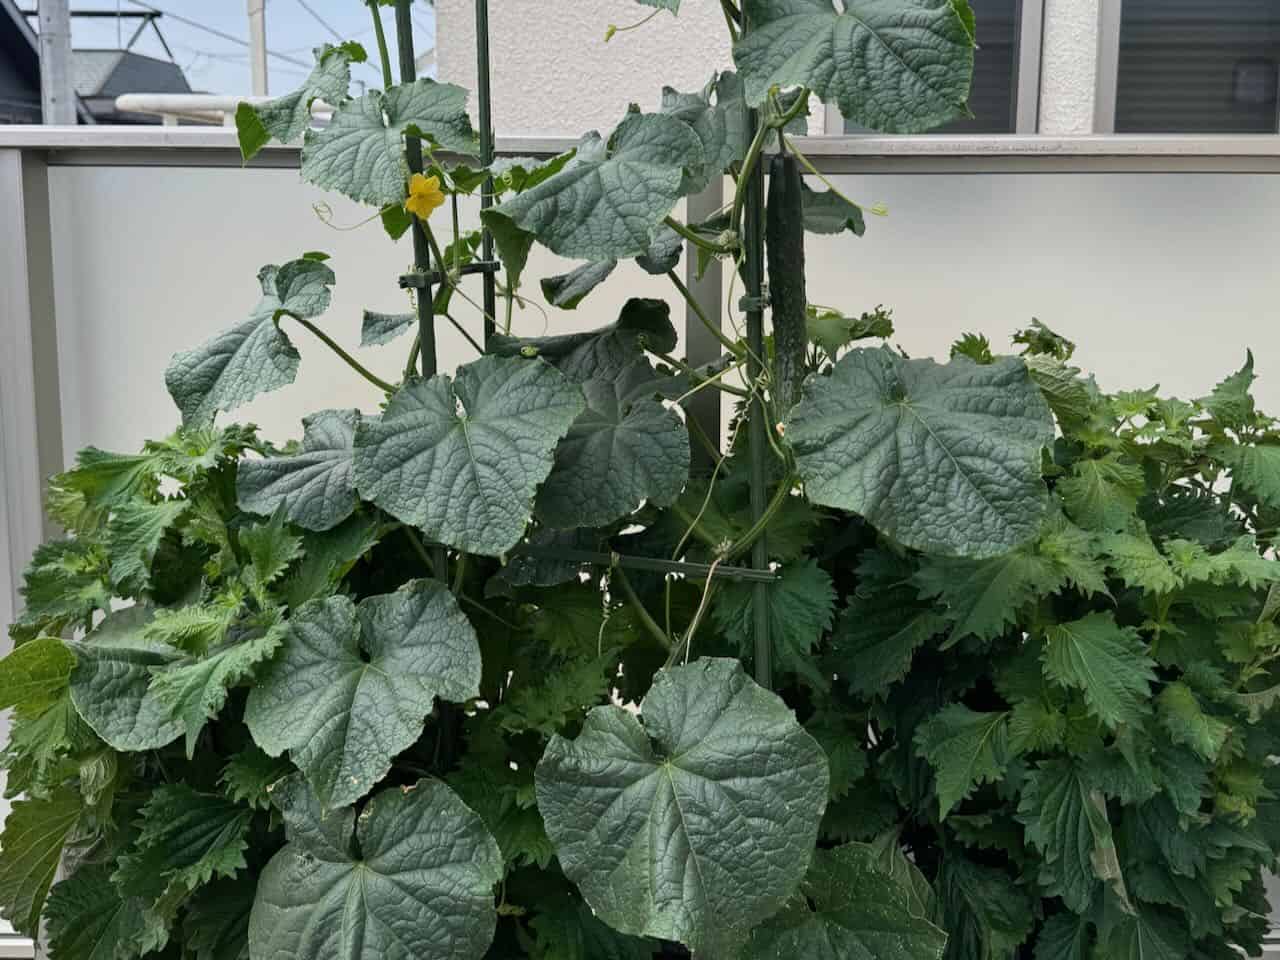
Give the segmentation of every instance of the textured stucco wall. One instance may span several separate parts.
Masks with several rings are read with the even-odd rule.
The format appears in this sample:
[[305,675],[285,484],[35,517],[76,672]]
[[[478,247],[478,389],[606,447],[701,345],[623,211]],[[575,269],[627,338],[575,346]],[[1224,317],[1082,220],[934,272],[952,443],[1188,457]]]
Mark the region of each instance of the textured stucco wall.
[[[490,20],[494,122],[498,135],[578,136],[595,128],[607,133],[618,123],[631,101],[648,110],[656,109],[664,83],[685,91],[701,88],[715,71],[731,65],[728,38],[719,5],[705,2],[685,3],[678,18],[663,11],[641,28],[619,33],[607,45],[603,39],[609,24],[634,24],[652,11],[632,0],[574,0],[570,3],[544,0],[502,0],[490,6]],[[473,0],[437,0],[438,78],[475,90],[475,29]]]
[[1099,0],[1046,0],[1042,53],[1040,118],[1040,133],[1055,135],[1079,135],[1093,133],[1094,125],[1096,77],[1098,62]]

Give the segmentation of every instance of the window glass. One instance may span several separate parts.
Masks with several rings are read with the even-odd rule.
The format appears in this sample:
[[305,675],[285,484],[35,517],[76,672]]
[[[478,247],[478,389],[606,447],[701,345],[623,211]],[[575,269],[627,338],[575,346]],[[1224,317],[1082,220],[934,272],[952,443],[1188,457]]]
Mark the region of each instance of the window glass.
[[[975,117],[954,122],[935,129],[933,133],[964,133],[971,134],[1012,133],[1015,129],[1018,15],[1021,0],[969,0],[976,18],[978,48],[975,52],[975,65],[969,106]],[[849,133],[866,133],[867,129],[847,122],[844,130]]]
[[1160,133],[1277,133],[1277,63],[1280,58],[1280,1],[1264,0],[1123,0],[1116,102],[1116,131]]

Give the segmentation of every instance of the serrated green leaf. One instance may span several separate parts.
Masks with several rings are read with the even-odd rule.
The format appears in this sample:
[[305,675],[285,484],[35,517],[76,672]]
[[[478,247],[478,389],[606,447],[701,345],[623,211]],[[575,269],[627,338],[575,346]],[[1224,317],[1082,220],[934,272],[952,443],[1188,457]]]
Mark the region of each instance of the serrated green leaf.
[[610,651],[598,657],[581,657],[556,665],[555,669],[535,682],[518,687],[495,712],[495,717],[504,730],[514,733],[534,731],[548,737],[563,731],[568,723],[580,721],[584,714],[604,700],[609,689],[609,670],[615,668],[617,661]]
[[1031,377],[1040,389],[1056,417],[1065,424],[1086,423],[1091,416],[1098,391],[1091,381],[1081,377],[1079,368],[1069,366],[1051,357],[1036,355],[1024,356]]
[[1062,758],[1041,762],[1025,779],[1018,810],[1019,819],[1025,824],[1027,841],[1039,849],[1043,857],[1040,869],[1040,880],[1049,894],[1061,896],[1068,908],[1082,915],[1090,910],[1099,882],[1123,886],[1118,857],[1102,794],[1090,786],[1085,775],[1076,763]]
[[227,761],[219,780],[225,792],[231,799],[255,809],[270,809],[270,788],[294,770],[288,759],[271,757],[253,743]]
[[617,267],[617,259],[607,259],[598,261],[585,263],[566,274],[544,278],[541,282],[541,289],[546,300],[554,306],[567,310],[574,310],[588,294],[607,279]]
[[325,129],[308,131],[302,148],[301,169],[303,179],[325,189],[336,190],[355,200],[378,206],[402,203],[407,196],[408,171],[404,159],[404,140],[408,135],[432,140],[442,148],[467,155],[478,154],[478,142],[467,113],[467,92],[458,86],[422,78],[411,83],[395,86],[386,91],[375,90],[339,105]]
[[947,933],[920,914],[916,892],[883,869],[875,846],[855,843],[817,852],[801,888],[803,896],[793,900],[783,912],[754,930],[742,960],[764,960],[781,957],[801,957],[819,960],[940,960],[947,942]]
[[299,353],[274,321],[281,313],[308,319],[323,313],[329,305],[334,274],[328,266],[305,258],[278,266],[265,266],[259,273],[263,296],[246,321],[210,339],[197,348],[175,354],[165,373],[167,389],[182,413],[185,424],[210,422],[218,411],[230,411],[252,400],[255,396],[293,383],[298,368]]
[[306,533],[303,537],[303,556],[290,575],[280,584],[278,592],[291,608],[297,608],[308,600],[329,594],[363,556],[377,544],[384,529],[375,514],[358,512],[336,527],[322,533]]
[[1033,956],[1035,960],[1089,960],[1092,944],[1091,924],[1087,919],[1064,911],[1049,918],[1038,935]]
[[196,960],[249,960],[248,933],[250,915],[256,890],[256,878],[241,873],[235,880],[219,880],[203,888],[188,904],[183,927],[186,948]]
[[240,103],[237,107],[235,119],[242,157],[247,162],[272,138],[285,144],[298,140],[310,126],[312,103],[318,99],[335,106],[347,100],[350,81],[351,50],[326,44],[315,49],[316,65],[299,89],[287,95],[259,104]]
[[1067,514],[1080,526],[1092,530],[1120,531],[1128,527],[1136,512],[1138,500],[1147,490],[1141,465],[1125,462],[1113,454],[1096,460],[1080,460],[1073,464],[1069,475],[1056,483],[1055,490],[1062,497]]
[[51,540],[37,547],[23,575],[23,584],[19,591],[23,601],[23,612],[9,629],[10,635],[20,640],[33,639],[41,633],[59,634],[68,627],[85,625],[96,610],[109,608],[112,593],[107,584],[107,559],[100,547],[78,540]]
[[515,230],[531,235],[554,252],[566,257],[591,260],[620,259],[644,254],[653,242],[663,219],[671,212],[680,196],[685,171],[701,169],[705,159],[699,138],[688,125],[669,115],[631,113],[621,122],[606,142],[597,133],[589,134],[578,146],[575,158],[553,177],[482,213],[482,219],[497,235]]
[[244,591],[233,591],[210,602],[156,610],[154,617],[144,626],[143,635],[147,640],[165,644],[189,653],[198,654],[222,643],[229,629],[241,610]]
[[25,643],[0,661],[0,710],[15,708],[20,715],[35,716],[51,707],[68,687],[70,675],[75,665],[75,657],[59,639],[45,637]]
[[18,932],[28,936],[37,935],[42,910],[61,859],[64,846],[80,819],[82,811],[80,793],[74,787],[64,786],[51,793],[47,799],[24,799],[13,802],[0,835],[0,916],[9,921]]
[[857,719],[849,717],[835,710],[824,710],[816,713],[804,725],[805,729],[822,747],[828,759],[829,777],[829,791],[832,800],[838,800],[847,795],[855,782],[863,776],[868,766],[868,756],[862,745],[866,739],[865,729],[859,729]]
[[680,416],[657,399],[658,376],[646,360],[637,360],[614,380],[588,379],[581,384],[587,404],[556,449],[554,465],[538,493],[535,511],[549,526],[559,529],[605,526],[636,511],[644,502],[666,507],[676,500],[688,479],[690,460],[689,432]]
[[239,640],[192,662],[180,662],[155,670],[149,692],[168,708],[173,719],[181,723],[184,730],[188,757],[193,756],[197,737],[207,722],[218,716],[226,702],[230,687],[249,679],[275,652],[282,642],[284,627],[277,625],[258,635]]
[[944,708],[918,728],[915,737],[916,753],[928,761],[936,775],[936,787],[940,816],[945,818],[952,809],[971,794],[976,785],[986,782],[995,783],[1001,780],[1011,756],[1009,744],[1009,714],[1005,712],[978,713],[961,704],[952,704]]
[[1213,761],[1217,759],[1231,731],[1229,724],[1205,712],[1195,694],[1185,683],[1175,682],[1167,685],[1156,697],[1157,719],[1167,731],[1175,743],[1185,744],[1206,760]]
[[1189,954],[1190,943],[1185,931],[1179,922],[1152,909],[1144,909],[1132,914],[1119,914],[1115,922],[1100,939],[1101,955],[1110,960],[1184,960]]
[[424,957],[479,960],[491,943],[496,923],[493,887],[504,877],[500,850],[480,820],[442,782],[422,779],[414,787],[384,790],[364,807],[358,820],[349,807],[325,816],[319,802],[297,777],[278,786],[273,795],[285,814],[290,841],[268,864],[260,878],[249,926],[250,954],[256,957],[323,957],[327,960],[417,960]]
[[152,614],[149,608],[135,606],[111,614],[82,641],[66,641],[78,660],[70,682],[71,697],[76,709],[98,736],[115,749],[124,752],[157,749],[175,740],[182,732],[182,726],[173,719],[168,708],[149,690],[153,669],[171,665],[180,655],[171,648],[145,639],[144,630]]
[[596,917],[587,905],[577,898],[562,896],[541,905],[529,924],[536,935],[532,949],[534,960],[651,960],[660,947],[656,942],[647,938],[626,936],[612,929]]
[[236,488],[239,507],[247,512],[268,516],[283,508],[285,516],[291,523],[316,532],[331,529],[351,515],[358,503],[352,475],[352,453],[355,434],[360,415],[358,410],[325,410],[305,417],[302,447],[296,454],[242,462],[237,470]]
[[1210,447],[1210,455],[1219,460],[1231,470],[1234,484],[1240,489],[1257,498],[1259,502],[1273,509],[1280,509],[1280,444],[1261,444],[1247,445],[1219,443]]
[[120,860],[111,880],[129,897],[141,900],[151,927],[167,930],[192,892],[220,877],[229,878],[245,868],[252,811],[218,795],[201,793],[184,784],[167,784],[154,790],[143,809],[137,838]]
[[[817,689],[824,690],[831,684],[813,658],[813,651],[831,627],[834,618],[836,594],[830,576],[813,559],[784,565],[779,572],[779,578],[768,586],[770,635],[776,669],[795,674]],[[753,584],[739,581],[728,581],[716,592],[711,609],[713,622],[744,656],[751,656],[754,648]]]
[[142,934],[144,923],[139,903],[122,897],[110,880],[110,868],[99,863],[80,867],[66,879],[55,885],[50,893],[45,913],[47,928],[49,955],[57,960],[116,960],[130,954],[129,946]]
[[427,380],[411,380],[395,394],[381,420],[361,422],[355,440],[355,478],[360,494],[401,520],[419,527],[431,538],[474,554],[501,555],[520,541],[530,518],[535,491],[552,470],[554,448],[585,407],[581,389],[542,360],[485,357],[459,369],[455,380],[443,375]]
[[943,367],[928,360],[906,360],[886,350],[853,350],[836,364],[830,377],[809,378],[800,404],[792,411],[785,432],[810,501],[861,514],[882,532],[905,545],[933,553],[983,557],[1000,553],[1033,536],[1043,519],[1048,501],[1040,475],[1041,449],[1053,443],[1053,423],[1047,407],[1021,361],[1009,357],[983,367],[961,359]]
[[339,807],[365,796],[390,768],[392,758],[416,742],[437,698],[458,703],[478,695],[481,665],[477,636],[444,585],[437,581],[416,580],[392,594],[366,598],[358,606],[345,597],[311,601],[293,615],[279,656],[261,673],[246,705],[245,721],[259,746],[274,757],[288,750],[294,763],[305,773],[325,807]]
[[248,563],[242,574],[246,583],[259,599],[260,605],[266,607],[265,594],[268,587],[282,576],[302,552],[302,538],[288,531],[285,525],[285,506],[281,504],[267,521],[248,525],[239,531],[239,541],[248,558]]
[[747,99],[753,107],[763,103],[771,87],[806,86],[826,102],[837,104],[846,120],[891,134],[923,132],[943,123],[965,117],[975,52],[972,31],[960,12],[964,5],[934,0],[910,0],[888,3],[877,0],[850,0],[841,12],[828,0],[745,0],[743,12],[752,25],[734,49],[734,58],[746,86]]
[[108,552],[110,560],[109,578],[112,585],[123,593],[134,594],[145,592],[150,588],[151,566],[164,534],[185,514],[189,506],[186,500],[170,500],[157,504],[151,504],[139,501],[124,504],[114,512],[108,525]]
[[947,647],[971,635],[985,642],[993,639],[1018,622],[1021,611],[1029,604],[1060,589],[1063,582],[1063,574],[1035,549],[1029,546],[1019,548],[999,556],[982,560],[942,557],[926,557],[911,581],[923,598],[937,600],[942,604],[944,615],[953,625]]
[[1165,594],[1177,589],[1181,584],[1180,579],[1170,566],[1168,560],[1160,554],[1150,537],[1145,534],[1113,533],[1101,536],[1098,541],[1101,552],[1109,558],[1109,565],[1115,574],[1128,586],[1157,594]]
[[859,339],[886,338],[893,336],[892,312],[879,307],[874,311],[867,312],[858,317],[848,317],[838,311],[818,308],[810,304],[807,308],[806,328],[808,338],[820,348],[830,360],[835,360],[840,350]]
[[1155,680],[1154,665],[1136,629],[1117,625],[1110,611],[1091,613],[1073,622],[1046,627],[1043,659],[1046,676],[1063,687],[1081,689],[1091,713],[1111,728],[1130,723],[1139,723],[1149,712],[1150,684]]
[[827,763],[820,746],[801,729],[783,702],[748,679],[737,661],[705,660],[659,672],[641,708],[644,726],[634,714],[613,705],[593,709],[576,740],[553,737],[536,771],[537,800],[562,867],[600,919],[622,932],[681,940],[695,952],[729,956],[745,942],[750,928],[781,908],[807,870],[828,790]]
[[988,365],[995,362],[995,356],[992,351],[990,341],[985,335],[967,332],[953,342],[950,348],[949,356],[953,360],[960,358],[966,358],[980,365]]
[[1235,430],[1252,425],[1256,412],[1255,403],[1250,391],[1256,376],[1254,372],[1254,359],[1251,351],[1247,351],[1246,362],[1242,368],[1216,385],[1212,393],[1199,401],[1222,427]]
[[980,960],[1011,960],[1034,928],[1036,908],[1024,888],[1015,885],[1003,870],[974,863],[957,853],[944,859],[936,883],[943,910],[942,926],[949,934],[947,957]]

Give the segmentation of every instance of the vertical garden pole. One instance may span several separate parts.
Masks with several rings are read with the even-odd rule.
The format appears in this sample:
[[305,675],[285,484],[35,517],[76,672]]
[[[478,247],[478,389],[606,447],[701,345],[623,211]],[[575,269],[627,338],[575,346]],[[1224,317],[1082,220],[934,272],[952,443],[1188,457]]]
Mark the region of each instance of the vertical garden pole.
[[[437,356],[433,309],[432,285],[428,282],[417,290],[416,300],[420,349],[420,372],[423,377],[434,376],[437,371]],[[400,83],[405,84],[412,83],[416,78],[411,0],[396,0],[395,14],[400,71]],[[412,228],[415,269],[426,276],[431,272],[430,253],[424,227],[415,217]],[[421,142],[409,136],[406,140],[406,159],[411,173],[421,173],[423,169]]]
[[[764,218],[764,166],[762,157],[754,165],[749,175],[744,201],[743,234],[745,299],[747,308],[748,378],[755,386],[750,415],[750,506],[753,519],[758,521],[765,512],[768,495],[765,460],[768,444],[767,409],[757,383],[765,354],[763,324]],[[772,686],[772,653],[769,608],[769,584],[761,582],[754,584],[752,595],[755,679],[769,690]],[[751,566],[757,569],[768,568],[767,538],[762,534],[752,545]],[[748,110],[747,141],[754,139],[760,120],[758,111]],[[750,27],[744,6],[742,32],[746,33]]]
[[[494,142],[491,106],[488,0],[476,0],[475,10],[477,47],[478,109],[480,129],[481,165],[488,167],[494,160]],[[495,329],[496,302],[495,275],[487,270],[483,275],[484,340],[486,347]],[[486,262],[492,261],[494,256],[493,239],[488,229],[482,226],[482,259]],[[491,176],[483,183],[481,197],[481,210],[488,209],[493,203],[493,180]]]

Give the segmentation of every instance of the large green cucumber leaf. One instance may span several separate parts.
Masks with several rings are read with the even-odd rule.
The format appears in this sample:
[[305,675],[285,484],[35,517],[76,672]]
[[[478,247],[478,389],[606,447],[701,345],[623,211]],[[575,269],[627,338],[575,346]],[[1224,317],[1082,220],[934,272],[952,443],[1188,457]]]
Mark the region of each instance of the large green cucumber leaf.
[[393,397],[381,420],[361,422],[355,439],[355,478],[360,494],[404,522],[414,524],[432,538],[468,552],[498,557],[520,541],[531,515],[535,491],[551,471],[555,447],[585,406],[581,389],[540,359],[486,357],[460,368],[452,381],[447,375],[407,382]]
[[591,331],[532,338],[522,338],[499,335],[490,338],[489,350],[500,356],[516,356],[534,354],[546,360],[576,383],[591,379],[614,380],[635,361],[644,356],[644,347],[663,353],[669,353],[676,348],[677,335],[670,319],[670,306],[663,300],[633,298],[627,301],[615,323]]
[[744,11],[752,27],[734,48],[734,58],[745,84],[747,99],[754,107],[764,102],[771,87],[803,86],[839,108],[847,120],[877,130],[894,133],[922,132],[966,115],[974,57],[972,15],[965,0],[846,0],[841,11],[829,0],[744,0]]
[[588,405],[556,449],[555,464],[537,497],[537,513],[552,527],[560,529],[603,526],[632,513],[646,501],[662,506],[670,505],[679,495],[688,478],[690,461],[689,434],[682,418],[655,397],[657,374],[645,359],[636,360],[614,380],[590,379],[581,384]]
[[939,960],[946,946],[947,934],[925,917],[919,897],[906,878],[889,873],[881,861],[880,851],[871,844],[853,843],[816,852],[801,889],[802,896],[795,897],[781,913],[755,930],[741,960],[772,960],[781,956],[818,960]]
[[261,876],[249,923],[249,953],[256,960],[311,958],[339,960],[478,960],[489,947],[497,923],[493,889],[504,875],[499,847],[480,819],[442,782],[424,779],[411,787],[384,790],[366,804],[359,817],[351,807],[326,814],[306,784],[296,777],[280,782],[272,795],[285,817],[289,843],[271,859]]
[[144,638],[144,629],[154,614],[150,608],[135,606],[111,613],[81,641],[66,641],[77,660],[70,684],[72,702],[80,715],[101,739],[118,751],[145,751],[165,746],[183,733],[183,726],[150,688],[153,672],[171,665],[181,656],[174,648]]
[[458,703],[478,695],[481,665],[477,636],[445,586],[438,581],[415,580],[392,594],[366,598],[358,606],[341,596],[308,602],[293,615],[280,654],[262,673],[247,702],[245,719],[257,744],[273,757],[287,750],[326,807],[340,807],[365,796],[390,768],[392,759],[416,742],[437,698]]
[[482,214],[501,246],[514,244],[515,234],[530,235],[561,256],[594,261],[637,256],[646,253],[663,222],[678,201],[686,172],[702,170],[705,160],[701,141],[690,126],[673,116],[632,112],[619,125],[606,142],[598,133],[589,134],[580,144],[575,157],[559,173]]
[[942,366],[930,360],[908,360],[886,348],[852,350],[836,364],[829,377],[810,377],[785,429],[810,501],[861,514],[879,530],[905,546],[935,554],[983,557],[1000,553],[1035,535],[1047,511],[1048,499],[1041,475],[1041,450],[1053,442],[1055,426],[1046,403],[1020,360],[1009,357],[983,366],[961,358]]
[[210,422],[218,411],[229,411],[252,400],[255,396],[293,383],[299,365],[299,353],[275,322],[283,314],[306,318],[315,317],[327,310],[335,277],[331,269],[315,260],[300,259],[281,266],[267,265],[259,273],[263,296],[246,321],[210,339],[193,350],[180,352],[174,356],[165,372],[167,389],[182,413],[184,424]]
[[312,103],[319,99],[331,105],[338,105],[347,99],[350,85],[350,64],[360,57],[354,56],[359,48],[352,45],[337,47],[326,43],[314,50],[316,65],[298,90],[264,103],[254,104],[242,101],[237,107],[235,119],[242,156],[247,162],[271,139],[284,143],[297,141],[310,126]]
[[404,137],[413,136],[433,141],[444,149],[468,155],[478,154],[478,143],[467,113],[467,91],[460,87],[423,78],[412,83],[396,86],[385,92],[375,90],[339,106],[325,129],[308,131],[302,150],[301,169],[303,179],[323,188],[336,190],[355,200],[380,206],[402,203],[407,196],[408,171],[404,161]]
[[361,416],[357,410],[324,410],[305,418],[302,449],[297,454],[241,462],[237,470],[236,487],[239,506],[248,512],[269,516],[281,508],[289,521],[306,529],[320,532],[331,529],[353,513],[358,503],[353,477],[352,455],[355,433]]
[[[663,87],[660,112],[677,118],[688,124],[702,144],[703,162],[686,173],[680,189],[684,195],[699,193],[734,163],[742,159],[745,154],[749,138],[746,125],[746,115],[741,102],[741,85],[734,74],[729,73],[714,79],[697,93],[682,93],[671,87]],[[716,104],[712,104],[712,95],[718,93]]]
[[697,955],[734,957],[754,926],[777,912],[796,890],[808,867],[829,788],[827,762],[820,745],[802,729],[784,702],[749,679],[736,660],[706,659],[658,672],[641,707],[642,720],[621,707],[605,706],[591,710],[576,740],[553,736],[535,774],[537,802],[564,873],[576,884],[597,916],[621,932],[682,941]]

